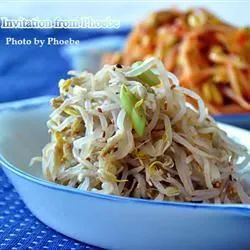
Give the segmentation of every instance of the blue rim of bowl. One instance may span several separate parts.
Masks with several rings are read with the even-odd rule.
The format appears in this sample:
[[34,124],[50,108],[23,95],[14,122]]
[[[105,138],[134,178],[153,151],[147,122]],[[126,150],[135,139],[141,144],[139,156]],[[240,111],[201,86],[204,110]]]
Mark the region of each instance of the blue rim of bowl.
[[217,115],[212,116],[215,118],[220,118],[233,119],[238,118],[243,119],[248,118],[249,120],[250,116],[250,113],[242,113],[238,114],[233,114]]
[[215,120],[236,126],[238,126],[242,128],[249,129],[250,129],[250,113],[241,113],[239,114],[229,114],[215,115],[213,116]]
[[[31,175],[21,170],[17,167],[8,162],[7,158],[6,160],[0,153],[0,164],[5,167],[13,173],[27,180],[45,187],[60,191],[62,191],[88,197],[116,202],[125,202],[145,204],[150,205],[154,205],[169,206],[179,208],[205,209],[216,210],[223,210],[229,212],[234,212],[232,211],[250,216],[250,205],[244,204],[210,204],[186,202],[178,202],[164,201],[150,200],[137,198],[125,197],[113,195],[109,195],[86,191],[81,190],[47,181]],[[11,102],[0,104],[0,113],[5,112],[15,112],[20,111],[20,112],[33,109],[40,108],[46,105],[48,107],[49,100],[54,96],[44,96],[40,97]],[[238,130],[246,131],[242,129]]]

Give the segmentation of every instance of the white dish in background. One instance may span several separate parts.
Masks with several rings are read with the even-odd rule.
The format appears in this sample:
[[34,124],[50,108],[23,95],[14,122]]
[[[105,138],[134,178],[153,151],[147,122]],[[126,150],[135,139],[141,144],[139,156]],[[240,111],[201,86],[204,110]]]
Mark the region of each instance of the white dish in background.
[[[41,171],[39,167],[32,167],[28,165],[31,158],[41,154],[42,147],[49,141],[47,132],[46,123],[50,109],[48,104],[50,97],[39,98],[0,105],[0,161],[4,171],[11,181],[27,206],[37,218],[52,228],[68,236],[86,243],[110,249],[245,249],[249,249],[250,245],[249,235],[250,223],[250,205],[218,205],[183,203],[164,202],[114,196],[82,191],[48,182],[42,178]],[[250,148],[250,133],[244,130],[230,126],[221,124],[221,127],[238,140]]]
[[122,36],[117,36],[107,36],[96,38],[89,39],[82,41],[79,45],[75,46],[67,46],[63,47],[62,51],[62,55],[70,62],[71,68],[75,70],[80,71],[86,70],[91,72],[95,72],[101,68],[101,61],[104,54],[122,50],[123,46],[125,42],[125,38]]

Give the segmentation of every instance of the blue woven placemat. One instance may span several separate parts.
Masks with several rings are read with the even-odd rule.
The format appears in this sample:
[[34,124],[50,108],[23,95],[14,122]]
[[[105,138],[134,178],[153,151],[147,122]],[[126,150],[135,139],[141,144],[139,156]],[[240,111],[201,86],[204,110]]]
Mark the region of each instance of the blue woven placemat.
[[9,249],[13,250],[22,249],[66,249],[76,250],[81,249],[98,250],[99,248],[90,246],[79,242],[65,236],[51,229],[45,225],[37,219],[32,214],[28,209],[20,198],[18,194],[1,169],[0,170],[0,249]]

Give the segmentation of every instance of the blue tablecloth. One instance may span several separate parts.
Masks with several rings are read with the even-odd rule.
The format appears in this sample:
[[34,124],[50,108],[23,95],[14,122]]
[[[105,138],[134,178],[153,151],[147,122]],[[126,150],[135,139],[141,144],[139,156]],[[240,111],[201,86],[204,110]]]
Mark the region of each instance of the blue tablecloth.
[[74,250],[83,249],[95,250],[100,249],[79,242],[60,234],[51,229],[35,218],[25,205],[13,187],[9,182],[7,178],[4,174],[0,168],[0,249],[10,249],[14,250],[21,249],[68,249]]
[[[60,46],[45,46],[41,48],[33,46],[5,46],[5,37],[25,38],[27,39],[35,37],[39,39],[45,39],[46,37],[53,36],[59,39],[66,39],[70,37],[81,40],[89,39],[107,35],[109,35],[111,31],[81,30],[48,30],[44,31],[32,30],[1,30],[0,37],[0,52],[1,56],[0,63],[0,102],[10,101],[37,96],[56,94],[58,88],[57,83],[60,78],[66,77],[66,73],[71,68],[65,58],[63,58],[60,52]],[[1,169],[0,170],[0,249],[73,249],[98,249],[76,241],[58,233],[48,227],[35,218],[25,206]],[[129,30],[126,29],[115,32],[119,35],[126,35]]]
[[[6,45],[6,37],[12,37],[16,39],[32,39],[35,37],[38,39],[46,39],[49,37],[55,37],[59,40],[63,40],[71,38],[75,40],[83,40],[105,36],[114,34],[114,31],[110,30],[60,30],[16,30],[12,29],[2,30],[1,28],[0,37],[0,87],[0,102],[4,102],[38,96],[45,95],[55,95],[58,91],[58,81],[62,78],[66,78],[68,70],[71,70],[70,66],[66,59],[62,55],[61,50],[62,46],[56,46],[46,45],[40,48],[34,45],[27,46],[21,45]],[[116,35],[124,36],[128,33],[129,29],[127,28],[115,30]]]

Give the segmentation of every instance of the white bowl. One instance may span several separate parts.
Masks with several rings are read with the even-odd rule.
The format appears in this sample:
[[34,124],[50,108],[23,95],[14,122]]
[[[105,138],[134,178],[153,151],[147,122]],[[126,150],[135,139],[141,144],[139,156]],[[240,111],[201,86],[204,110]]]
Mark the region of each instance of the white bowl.
[[[43,179],[40,169],[36,167],[31,167],[27,164],[33,156],[40,155],[42,147],[48,142],[46,123],[50,109],[48,104],[50,97],[44,97],[0,105],[0,160],[5,172],[28,207],[36,217],[52,228],[65,235],[86,243],[110,249],[235,249],[249,249],[250,245],[249,235],[250,225],[250,205],[214,205],[185,203],[163,202],[98,194],[79,190],[51,183]],[[250,132],[226,125],[220,125],[230,134],[250,148]]]

